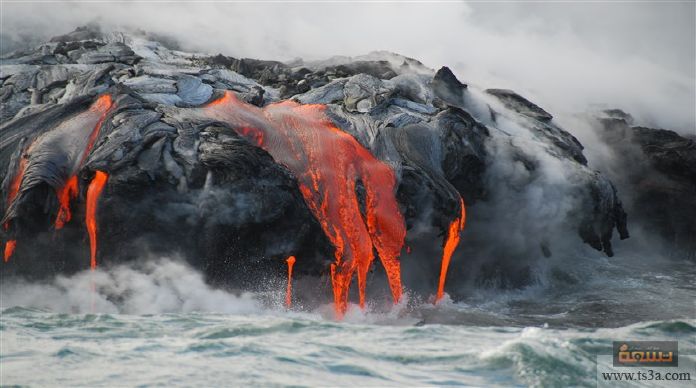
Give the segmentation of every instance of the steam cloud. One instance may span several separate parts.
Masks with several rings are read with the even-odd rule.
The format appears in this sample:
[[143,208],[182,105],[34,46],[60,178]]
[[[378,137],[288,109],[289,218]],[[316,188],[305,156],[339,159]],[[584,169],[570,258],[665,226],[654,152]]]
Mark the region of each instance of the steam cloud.
[[[3,3],[1,40],[3,53],[25,42],[65,33],[90,21],[106,28],[137,28],[176,38],[183,49],[245,57],[287,60],[294,58],[321,59],[334,55],[359,55],[374,50],[390,50],[422,60],[430,67],[451,66],[460,79],[486,87],[501,87],[514,89],[554,114],[562,123],[565,114],[584,110],[588,105],[598,103],[630,111],[641,124],[669,128],[688,135],[696,135],[696,85],[696,27],[694,3],[647,4],[643,3],[504,4],[426,3],[395,4],[385,3],[263,3],[215,3],[194,1],[189,3],[145,3],[135,2],[85,3]],[[592,134],[579,133],[581,142],[592,141]]]
[[[556,121],[579,138],[593,167],[612,168],[612,154],[587,123],[572,115],[595,103],[627,110],[636,117],[638,124],[674,129],[685,135],[696,136],[696,26],[694,4],[476,4],[456,3],[389,4],[309,3],[153,3],[120,2],[114,3],[20,3],[3,4],[0,52],[7,52],[29,41],[41,41],[92,21],[105,29],[136,28],[175,38],[180,49],[235,56],[282,60],[303,59],[324,59],[332,55],[359,55],[375,50],[389,50],[422,60],[428,67],[450,66],[461,80],[482,88],[500,87],[513,89],[553,113]],[[91,281],[97,286],[96,309],[104,312],[145,313],[177,311],[248,312],[260,307],[251,297],[234,295],[208,287],[201,276],[176,261],[148,262],[138,269],[127,266],[57,278],[50,284],[2,285],[2,308],[18,305],[45,306],[54,310],[89,312]],[[496,138],[492,145],[495,162],[488,178],[495,196],[471,217],[478,220],[479,236],[501,236],[501,249],[520,253],[515,258],[542,254],[536,241],[528,242],[526,236],[550,235],[560,227],[547,220],[563,220],[578,200],[567,188],[573,178],[559,161],[549,158],[539,160],[541,173],[534,178],[510,155],[495,147],[505,138]],[[514,121],[497,124],[530,150],[540,147]],[[197,209],[183,209],[195,213],[204,212],[207,199],[226,195],[213,190],[202,194]],[[242,197],[233,211],[215,217],[237,216],[250,206]],[[516,190],[516,182],[536,179],[536,183],[522,191]],[[488,114],[487,109],[474,113],[481,122]],[[501,232],[501,220],[508,220],[508,229]],[[478,257],[497,256],[493,250]]]
[[202,274],[192,269],[180,260],[166,259],[144,260],[141,265],[125,265],[104,269],[98,269],[94,272],[84,271],[68,277],[59,276],[47,283],[27,282],[16,279],[7,279],[0,288],[0,308],[4,309],[15,306],[28,306],[66,313],[88,313],[93,312],[110,313],[143,314],[186,312],[214,312],[239,314],[255,312],[262,309],[261,304],[250,294],[237,295],[221,290],[212,288],[206,284]]

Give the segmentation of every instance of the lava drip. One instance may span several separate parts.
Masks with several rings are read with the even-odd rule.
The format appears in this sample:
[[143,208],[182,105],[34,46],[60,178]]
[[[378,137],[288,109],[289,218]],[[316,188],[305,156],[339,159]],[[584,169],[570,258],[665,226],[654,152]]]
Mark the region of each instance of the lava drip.
[[4,262],[8,262],[10,258],[13,254],[15,249],[16,249],[16,240],[8,240],[5,245],[3,258]]
[[108,93],[99,97],[89,108],[88,113],[95,113],[100,115],[96,124],[90,133],[87,142],[78,162],[72,170],[72,173],[64,185],[58,188],[56,192],[59,203],[59,208],[55,223],[55,229],[61,229],[65,224],[71,220],[71,215],[70,202],[76,198],[79,192],[78,187],[77,171],[80,170],[86,161],[97,139],[103,123],[114,104],[112,98]]
[[55,223],[55,229],[61,229],[65,224],[71,220],[71,216],[70,201],[76,198],[78,193],[78,180],[76,175],[72,175],[65,184],[65,185],[58,189],[57,193],[59,204],[59,208]]
[[451,258],[458,245],[460,238],[460,232],[464,229],[466,214],[464,202],[460,196],[460,208],[461,214],[450,223],[445,240],[441,265],[441,269],[438,288],[435,302],[440,301],[444,295],[444,289],[447,272]]
[[101,171],[96,171],[95,175],[88,187],[87,193],[86,216],[85,222],[88,232],[90,243],[90,268],[94,270],[97,264],[96,260],[97,246],[97,222],[96,217],[98,201],[104,187],[108,178],[108,174]]
[[[27,162],[25,156],[22,155],[19,161],[18,168],[10,182],[6,205],[6,211],[11,206],[19,191],[23,178]],[[8,262],[10,258],[15,252],[17,241],[13,239],[7,241],[5,244],[3,258],[4,262]],[[9,221],[7,221],[3,224],[3,228],[7,231],[10,226]]]
[[292,279],[293,267],[295,263],[296,260],[294,256],[289,256],[286,261],[288,268],[288,277],[286,293],[286,306],[288,309],[291,308],[292,292]]
[[[306,203],[335,249],[335,261],[331,267],[331,277],[337,316],[342,317],[348,306],[348,295],[353,276],[357,273],[360,303],[361,308],[365,306],[366,279],[376,251],[386,272],[394,303],[398,303],[402,294],[399,257],[406,233],[404,220],[395,197],[396,177],[390,166],[376,158],[352,136],[339,129],[325,114],[326,106],[317,104],[303,105],[290,101],[273,104],[260,108],[241,101],[229,90],[224,96],[202,108],[202,115],[228,124],[240,135],[267,151],[279,163],[287,167],[297,179],[300,191]],[[364,215],[356,193],[358,181],[365,190]]]

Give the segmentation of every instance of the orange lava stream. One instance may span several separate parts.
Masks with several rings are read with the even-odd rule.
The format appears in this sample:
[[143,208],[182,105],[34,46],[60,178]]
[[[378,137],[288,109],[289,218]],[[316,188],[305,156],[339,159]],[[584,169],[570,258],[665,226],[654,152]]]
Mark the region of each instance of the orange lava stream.
[[3,259],[4,257],[4,262],[8,262],[10,258],[13,254],[16,247],[16,240],[10,240],[6,242],[4,250],[4,254]]
[[464,229],[466,216],[465,206],[462,198],[460,196],[460,203],[461,215],[452,221],[449,227],[444,246],[443,255],[441,265],[441,269],[438,288],[435,303],[441,300],[444,294],[444,289],[446,277],[451,258],[459,243],[461,231]]
[[292,292],[292,279],[293,267],[295,263],[296,260],[294,256],[289,256],[286,261],[288,268],[288,278],[286,294],[286,306],[288,309],[291,308]]
[[65,224],[71,220],[71,216],[70,201],[76,198],[78,194],[78,184],[77,175],[72,175],[63,187],[59,189],[57,193],[59,204],[59,209],[55,224],[55,229],[61,229]]
[[[406,233],[404,220],[395,197],[397,179],[389,166],[376,158],[350,135],[337,128],[325,114],[326,105],[303,105],[287,101],[259,108],[239,100],[233,93],[228,91],[224,96],[201,109],[206,117],[227,123],[240,135],[269,152],[277,162],[287,167],[296,177],[303,198],[335,249],[335,261],[330,268],[336,314],[340,319],[348,308],[348,296],[353,276],[357,274],[360,306],[364,308],[366,280],[376,251],[386,272],[394,303],[398,303],[402,294],[399,257]],[[365,215],[361,210],[356,191],[357,181],[362,183],[366,194]]]
[[[6,204],[6,208],[9,209],[17,195],[21,186],[22,181],[27,162],[26,158],[22,155],[17,169],[10,183]],[[13,254],[16,248],[16,240],[8,240],[5,244],[3,258],[4,262],[8,262],[10,258]],[[3,229],[8,230],[10,226],[9,221],[8,221],[3,224]]]
[[101,171],[96,171],[95,175],[88,188],[87,193],[86,216],[85,221],[88,232],[90,243],[90,268],[94,270],[97,264],[96,260],[97,246],[97,227],[96,216],[98,201],[104,187],[108,178],[108,174]]
[[78,165],[78,169],[85,163],[97,139],[104,121],[110,111],[115,105],[111,95],[106,94],[99,97],[90,107],[89,111],[95,113],[101,113],[100,118],[89,136],[88,142]]
[[64,185],[56,190],[59,203],[59,209],[55,223],[55,229],[59,229],[63,228],[65,224],[71,220],[71,215],[70,202],[76,198],[78,194],[78,181],[76,173],[85,163],[95,143],[101,129],[103,122],[110,110],[114,105],[112,98],[108,93],[99,97],[90,107],[87,113],[98,114],[100,115],[97,123],[90,133],[86,146],[82,153],[79,162],[75,167],[73,174],[68,179]]

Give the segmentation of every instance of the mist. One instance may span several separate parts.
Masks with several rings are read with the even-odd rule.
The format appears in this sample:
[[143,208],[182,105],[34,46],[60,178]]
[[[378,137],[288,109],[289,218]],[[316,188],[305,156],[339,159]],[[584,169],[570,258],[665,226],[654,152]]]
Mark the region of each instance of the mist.
[[17,279],[8,279],[0,288],[0,309],[18,306],[27,306],[65,313],[87,313],[92,312],[140,314],[183,312],[217,312],[241,314],[255,312],[262,309],[261,305],[249,292],[238,295],[210,287],[199,272],[195,271],[178,258],[152,258],[147,258],[142,264],[123,265],[90,271],[85,270],[70,276],[58,276],[46,282],[28,282]]
[[[617,107],[631,112],[640,125],[663,127],[688,135],[696,135],[696,40],[695,3],[613,3],[499,4],[436,2],[410,3],[290,2],[227,3],[199,1],[184,3],[119,1],[106,3],[2,3],[1,52],[67,32],[82,24],[95,23],[106,29],[139,29],[174,38],[182,50],[287,61],[295,58],[322,59],[335,55],[355,56],[375,50],[388,50],[418,59],[429,67],[450,66],[461,80],[485,88],[512,88],[550,112],[562,123],[572,114],[586,110],[588,106]],[[591,141],[591,135],[579,133],[580,141]]]

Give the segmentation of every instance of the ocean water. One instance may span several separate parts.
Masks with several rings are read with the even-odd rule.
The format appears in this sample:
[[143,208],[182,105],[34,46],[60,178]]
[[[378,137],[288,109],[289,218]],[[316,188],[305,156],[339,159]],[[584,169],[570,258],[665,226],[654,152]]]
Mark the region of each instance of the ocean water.
[[677,340],[681,354],[693,354],[696,347],[696,321],[694,317],[694,269],[686,261],[653,266],[650,273],[638,266],[616,278],[622,263],[603,259],[592,264],[593,274],[581,282],[546,282],[523,290],[476,290],[470,298],[455,303],[448,299],[436,306],[408,295],[402,304],[389,308],[372,304],[365,312],[353,305],[344,320],[336,321],[328,303],[284,309],[283,292],[243,293],[217,290],[205,285],[202,276],[178,261],[162,260],[138,268],[122,267],[83,273],[40,283],[5,280],[1,288],[0,347],[0,385],[15,386],[330,386],[596,386],[596,355],[610,353],[613,340]]

